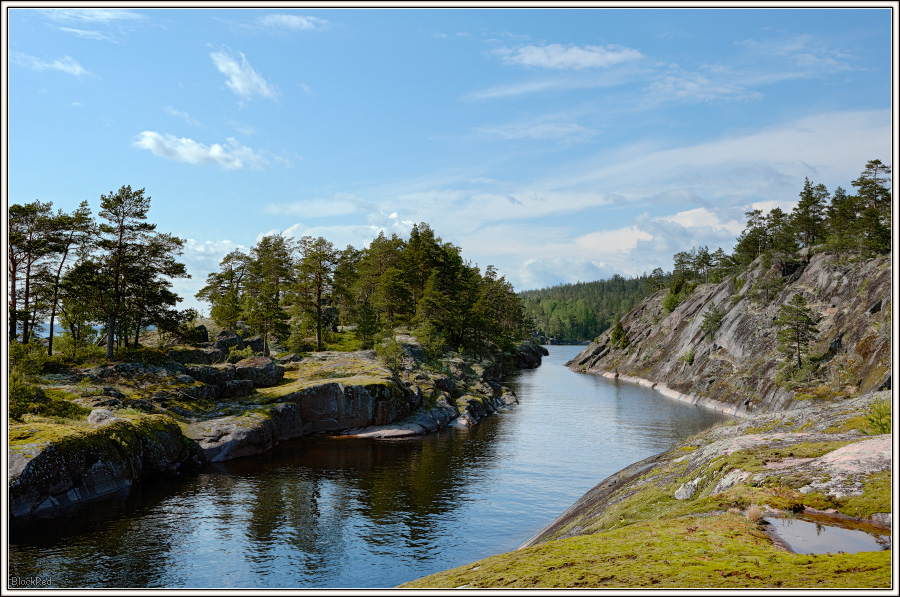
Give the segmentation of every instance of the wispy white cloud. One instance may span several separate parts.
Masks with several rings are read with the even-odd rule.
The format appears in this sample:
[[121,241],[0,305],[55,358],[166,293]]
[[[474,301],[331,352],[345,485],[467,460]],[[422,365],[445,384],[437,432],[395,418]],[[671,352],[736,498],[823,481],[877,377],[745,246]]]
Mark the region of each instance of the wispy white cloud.
[[214,52],[210,55],[219,71],[227,76],[226,84],[233,92],[242,97],[249,98],[255,95],[275,100],[277,99],[277,89],[254,70],[243,53],[239,53],[240,62],[230,55],[224,52]]
[[581,141],[589,139],[597,135],[597,131],[572,122],[546,121],[528,121],[490,127],[484,127],[477,129],[478,133],[490,138],[506,140],[522,140],[529,139],[546,141],[551,140]]
[[679,212],[673,215],[659,218],[665,221],[676,223],[686,228],[704,228],[725,229],[731,234],[736,236],[742,231],[743,227],[742,222],[733,219],[723,222],[718,214],[704,207]]
[[165,110],[167,114],[176,118],[182,119],[189,124],[196,126],[203,126],[200,122],[190,116],[188,113],[177,110],[170,106],[166,106]]
[[187,239],[183,247],[182,259],[189,268],[198,269],[204,271],[203,280],[208,272],[215,271],[223,258],[232,251],[237,250],[247,251],[247,248],[230,240],[205,241],[201,242],[194,239]]
[[56,21],[81,22],[108,24],[115,22],[128,21],[134,21],[146,19],[145,15],[124,9],[78,8],[80,9],[46,9],[42,11],[42,14]]
[[44,17],[58,24],[53,26],[60,31],[86,39],[105,42],[118,43],[133,29],[148,18],[143,14],[123,9],[44,9],[39,13]]
[[300,31],[304,31],[321,30],[329,28],[330,22],[324,19],[315,17],[284,14],[271,14],[260,17],[258,20],[263,26],[282,28]]
[[492,86],[465,94],[462,99],[467,100],[485,100],[519,96],[538,93],[615,87],[637,80],[645,80],[646,75],[641,68],[632,68],[624,66],[617,66],[598,74],[596,71],[564,74],[557,73],[530,80]]
[[329,199],[323,199],[304,200],[285,203],[269,203],[263,209],[263,213],[270,214],[302,216],[308,218],[317,218],[358,213],[374,209],[374,206],[363,199],[348,193],[337,193]]
[[820,38],[807,34],[788,36],[778,39],[761,40],[752,39],[737,41],[736,45],[748,48],[755,58],[779,59],[791,66],[800,69],[791,74],[799,76],[810,76],[854,70],[859,67],[854,64],[856,57],[829,45],[829,40]]
[[59,30],[76,35],[76,36],[87,39],[91,39],[99,41],[114,41],[111,37],[99,31],[93,30],[87,30],[65,27],[58,27]]
[[91,73],[81,66],[74,58],[67,56],[48,62],[32,56],[19,52],[10,52],[10,60],[15,63],[33,70],[56,70],[80,77]]
[[[612,161],[608,155],[600,155],[572,165],[562,175],[544,183],[553,188],[596,188],[601,185],[609,192],[619,192],[630,201],[646,200],[663,189],[680,190],[746,207],[751,202],[762,198],[795,200],[805,175],[833,187],[829,180],[822,180],[818,173],[828,173],[829,178],[841,181],[851,180],[857,176],[859,167],[874,155],[890,155],[890,117],[888,111],[849,111],[819,114],[749,132],[727,136],[699,144],[661,148],[640,147],[640,152],[621,147],[617,152],[628,157]],[[873,144],[873,139],[883,139],[883,145]]]
[[558,44],[552,44],[541,46],[528,45],[515,48],[501,48],[494,50],[504,63],[512,65],[557,70],[581,70],[607,67],[629,61],[637,60],[643,57],[639,51],[619,45],[599,46],[565,46]]
[[[367,246],[378,234],[381,228],[365,224],[318,226],[308,226],[302,223],[296,223],[282,230],[273,230],[266,234],[280,233],[287,237],[299,239],[305,236],[322,237],[328,240],[338,249],[342,249],[350,245],[359,249]],[[257,240],[262,237],[266,235],[260,235]],[[409,228],[405,228],[407,233]]]
[[242,134],[248,136],[254,135],[257,131],[255,127],[232,120],[228,120],[229,124]]
[[763,201],[754,202],[749,206],[753,209],[762,211],[765,216],[767,214],[776,207],[782,209],[782,211],[789,212],[794,208],[797,202],[795,201],[771,200]]
[[667,74],[650,84],[646,89],[652,98],[658,101],[676,101],[709,102],[720,100],[758,100],[762,98],[762,94],[756,91],[750,90],[736,84],[720,81],[714,81],[707,77],[696,73],[680,73],[674,74]]
[[617,271],[603,262],[596,262],[588,258],[570,255],[565,257],[540,258],[525,260],[520,267],[511,270],[508,278],[517,290],[535,289],[549,287],[560,284],[592,281],[611,277]]
[[[560,166],[531,180],[505,181],[494,178],[477,185],[478,174],[417,179],[374,190],[370,196],[379,209],[369,214],[369,223],[389,229],[390,222],[431,222],[445,238],[464,248],[466,257],[476,263],[496,265],[519,289],[598,278],[617,273],[636,276],[660,266],[670,270],[673,253],[703,245],[731,252],[745,223],[744,212],[752,207],[767,210],[776,205],[787,211],[795,206],[805,175],[833,189],[838,183],[846,188],[871,156],[890,155],[890,111],[828,112],[700,143],[661,146],[647,141]],[[650,210],[653,215],[630,216],[636,210]],[[384,215],[395,212],[393,221]]]
[[145,131],[139,134],[133,146],[149,150],[155,155],[176,161],[194,164],[214,164],[230,170],[237,170],[242,169],[246,166],[253,168],[262,168],[268,165],[268,161],[261,155],[250,148],[242,145],[234,138],[228,138],[224,145],[216,143],[208,146],[189,138],[179,138],[169,134],[162,135],[154,131]]

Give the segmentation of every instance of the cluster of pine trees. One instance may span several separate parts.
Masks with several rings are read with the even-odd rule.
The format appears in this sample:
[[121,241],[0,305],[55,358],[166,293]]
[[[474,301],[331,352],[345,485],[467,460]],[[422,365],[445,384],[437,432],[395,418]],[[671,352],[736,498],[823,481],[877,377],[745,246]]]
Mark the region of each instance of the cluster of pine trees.
[[185,267],[175,259],[182,252],[183,240],[169,234],[157,232],[156,225],[146,221],[151,198],[143,192],[124,185],[117,191],[101,196],[99,222],[93,219],[87,201],[71,213],[52,209],[52,202],[11,205],[8,210],[9,338],[25,344],[37,338],[39,331],[49,322],[48,355],[53,356],[55,326],[58,322],[65,331],[61,339],[72,357],[96,339],[98,326],[105,337],[107,358],[112,358],[116,348],[131,341],[137,347],[141,333],[150,323],[162,329],[177,330],[196,315],[191,310],[181,311],[175,308],[180,299],[171,289],[173,278],[188,277]]
[[426,223],[414,225],[408,239],[381,234],[365,249],[348,248],[340,250],[324,238],[303,237],[299,240],[278,235],[266,236],[247,253],[235,250],[221,261],[219,271],[209,274],[206,286],[195,296],[211,305],[210,317],[225,328],[241,320],[255,328],[269,345],[271,339],[293,350],[322,349],[326,336],[343,326],[352,329],[362,348],[372,347],[379,335],[401,326],[415,329],[418,337],[432,354],[442,354],[446,349],[465,350],[480,356],[497,349],[508,351],[524,338],[529,328],[522,307],[510,283],[489,265],[482,275],[478,268],[463,260],[458,247],[442,241]]
[[[689,252],[677,252],[673,258],[674,266],[664,307],[670,311],[686,298],[698,283],[720,282],[730,275],[738,275],[760,257],[768,264],[779,264],[781,273],[788,273],[813,252],[821,250],[837,253],[850,253],[868,258],[887,253],[891,250],[891,191],[889,187],[891,168],[877,159],[868,162],[859,177],[850,183],[857,191],[851,196],[840,186],[831,194],[824,184],[818,184],[806,179],[797,204],[789,214],[776,206],[765,216],[760,209],[745,212],[748,224],[739,236],[733,253],[729,255],[720,249],[711,254],[707,247],[694,248]],[[773,299],[784,284],[784,276],[771,270],[749,290],[751,300],[766,304]]]

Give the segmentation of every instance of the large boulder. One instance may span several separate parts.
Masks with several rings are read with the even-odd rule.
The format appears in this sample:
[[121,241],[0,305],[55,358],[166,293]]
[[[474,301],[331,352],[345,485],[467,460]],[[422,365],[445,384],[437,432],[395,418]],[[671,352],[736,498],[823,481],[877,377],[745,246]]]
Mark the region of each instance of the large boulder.
[[219,398],[233,398],[246,396],[252,393],[254,389],[254,385],[253,381],[246,379],[236,379],[227,381],[219,386],[220,391]]
[[534,340],[526,340],[519,345],[516,352],[516,366],[519,368],[535,368],[541,365],[542,357],[549,355],[549,351],[545,347],[541,346]]
[[277,364],[270,358],[262,356],[254,356],[242,360],[235,364],[235,374],[238,379],[251,380],[256,388],[273,386],[278,384],[282,380],[285,371],[285,367]]
[[193,335],[193,340],[198,343],[205,343],[209,342],[209,334],[205,325],[199,325],[194,327],[192,331]]
[[173,361],[184,364],[190,363],[195,364],[210,364],[222,362],[225,357],[225,352],[216,348],[192,348],[178,347],[169,349],[166,356]]
[[213,342],[214,347],[222,351],[227,354],[231,348],[235,348],[241,351],[244,347],[244,341],[235,332],[228,330],[222,330]]
[[235,379],[235,368],[232,364],[228,364],[218,367],[203,365],[187,366],[186,373],[196,380],[206,384],[215,385],[220,385]]
[[296,404],[282,403],[269,408],[256,411],[248,411],[239,415],[224,417],[196,423],[189,426],[186,432],[187,437],[197,442],[206,459],[213,462],[217,462],[265,453],[281,441],[298,437],[303,434],[300,409]]
[[247,339],[243,341],[245,347],[250,347],[254,353],[262,353],[263,351],[264,343],[263,338],[259,336],[255,336],[255,337]]
[[91,413],[91,423],[95,427],[74,430],[65,436],[42,439],[38,433],[32,443],[16,442],[10,444],[8,455],[9,512],[12,517],[49,513],[125,489],[138,479],[175,470],[187,455],[181,430],[176,422],[165,416],[153,415],[130,420],[114,416],[112,412],[98,409]]

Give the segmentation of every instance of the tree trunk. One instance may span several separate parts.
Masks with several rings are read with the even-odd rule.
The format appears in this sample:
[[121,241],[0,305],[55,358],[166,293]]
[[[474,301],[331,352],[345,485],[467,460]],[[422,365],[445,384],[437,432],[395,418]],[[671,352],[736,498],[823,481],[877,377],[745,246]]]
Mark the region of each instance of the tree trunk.
[[139,339],[141,327],[141,321],[139,318],[136,325],[136,331],[135,335],[134,348],[137,349],[139,348]]
[[17,318],[16,313],[17,309],[16,300],[16,280],[15,269],[13,269],[10,275],[10,298],[11,302],[9,306],[9,332],[8,339],[11,340],[16,338]]
[[322,340],[322,330],[321,332],[322,324],[321,301],[321,293],[317,291],[316,298],[316,335],[317,351],[323,351]]
[[22,311],[24,315],[22,339],[22,343],[26,343],[30,340],[29,317],[28,311],[29,305],[30,279],[30,264],[27,265],[25,273],[25,286],[23,300],[23,307]]
[[51,309],[51,312],[49,326],[48,351],[48,356],[52,356],[53,347],[54,329],[54,322],[56,311],[56,304],[54,298],[54,303]]
[[114,313],[109,316],[108,324],[107,337],[107,358],[112,360],[114,353],[114,338],[115,334],[114,332],[116,324],[116,318]]

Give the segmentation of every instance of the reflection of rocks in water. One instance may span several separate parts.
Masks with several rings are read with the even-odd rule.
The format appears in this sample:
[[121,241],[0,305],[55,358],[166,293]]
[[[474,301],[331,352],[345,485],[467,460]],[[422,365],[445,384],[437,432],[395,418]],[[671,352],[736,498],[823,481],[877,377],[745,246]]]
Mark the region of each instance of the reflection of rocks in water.
[[[214,514],[222,528],[231,528],[241,519],[248,548],[247,559],[256,566],[272,566],[276,557],[289,558],[292,565],[322,572],[330,568],[326,560],[343,546],[359,541],[404,555],[404,550],[434,543],[442,529],[434,521],[451,516],[464,505],[463,497],[471,481],[488,475],[497,462],[495,437],[504,419],[489,419],[464,431],[448,430],[425,436],[393,441],[315,436],[284,442],[265,455],[212,464],[196,480],[208,489],[202,493],[214,496]],[[296,549],[289,554],[283,549],[286,542]]]
[[797,517],[774,518],[770,517],[765,519],[769,531],[777,536],[776,544],[780,544],[790,551],[800,554],[853,553],[868,551],[879,551],[891,549],[891,536],[870,532],[833,525],[827,525],[817,521],[807,521]]

